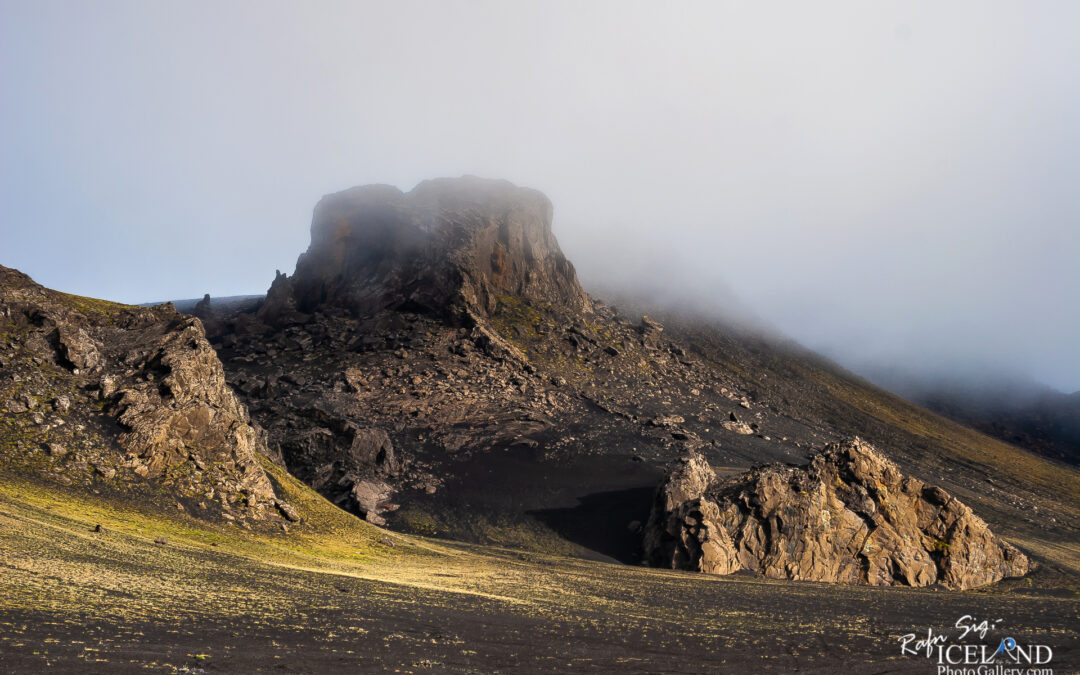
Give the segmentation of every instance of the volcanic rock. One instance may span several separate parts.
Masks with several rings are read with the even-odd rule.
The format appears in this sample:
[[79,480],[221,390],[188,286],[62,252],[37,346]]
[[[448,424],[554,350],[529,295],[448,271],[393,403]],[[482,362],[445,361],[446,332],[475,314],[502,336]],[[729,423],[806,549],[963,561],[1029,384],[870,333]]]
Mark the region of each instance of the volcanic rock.
[[[762,336],[627,298],[620,310],[584,295],[550,234],[550,204],[537,193],[500,182],[458,179],[427,182],[406,195],[388,187],[357,188],[325,198],[314,211],[310,246],[291,275],[278,274],[262,306],[221,306],[220,332],[211,333],[232,384],[266,434],[270,455],[333,503],[367,517],[351,489],[361,481],[384,482],[404,507],[396,512],[376,506],[374,515],[393,527],[423,533],[431,530],[418,513],[455,514],[440,520],[439,535],[496,544],[517,542],[521,530],[583,495],[655,486],[665,467],[686,448],[697,447],[719,466],[802,459],[803,448],[856,435],[891,438],[902,460],[968,495],[1016,458],[987,463],[978,442],[917,411],[904,411],[905,424],[897,425],[896,404],[809,353]],[[640,560],[639,540],[621,524],[647,518],[650,498],[638,491],[588,531],[603,531],[603,522],[619,523],[620,541],[596,541],[596,552],[626,561]],[[1002,528],[1024,527],[1029,520],[1001,495],[1043,498],[1016,478],[998,494],[965,498],[997,517]],[[926,444],[924,429],[947,441]],[[562,515],[552,515],[552,530],[564,527]],[[495,536],[485,522],[507,523]],[[387,438],[366,436],[366,430],[381,430]],[[585,522],[577,513],[565,522]],[[868,401],[881,413],[865,412]]]
[[94,342],[81,327],[64,324],[59,324],[52,335],[57,345],[60,358],[75,369],[87,370],[96,368],[101,363],[101,356]]
[[209,462],[226,468],[239,490],[244,490],[260,502],[268,502],[274,498],[274,493],[256,458],[256,432],[248,422],[247,414],[225,382],[223,371],[214,351],[206,341],[198,318],[173,318],[164,333],[149,345],[142,369],[156,372],[156,377],[125,390],[116,406],[119,422],[129,430],[120,437],[122,445],[137,456],[149,467],[151,477],[163,475],[167,468],[189,460],[192,451]]
[[425,181],[406,194],[386,184],[357,187],[324,197],[315,207],[309,249],[299,259],[293,277],[278,275],[258,316],[277,326],[301,314],[327,307],[342,308],[357,316],[368,316],[384,309],[399,309],[462,318],[471,313],[482,316],[493,310],[498,296],[507,295],[581,309],[590,304],[579,284],[572,264],[564,257],[551,230],[552,204],[543,194],[502,181],[465,177]]
[[650,349],[657,349],[663,328],[663,325],[647,316],[642,316],[639,328],[643,345]]
[[[224,308],[212,337],[228,370],[229,380],[267,434],[269,450],[291,473],[340,506],[381,524],[391,493],[409,501],[432,494],[439,503],[462,498],[471,490],[442,479],[478,457],[506,450],[514,461],[566,462],[609,452],[639,464],[624,471],[654,482],[659,469],[648,465],[679,444],[699,445],[713,442],[702,394],[730,381],[688,361],[690,351],[675,347],[661,323],[642,314],[640,326],[584,293],[551,232],[552,207],[544,195],[500,181],[465,178],[428,181],[407,194],[386,186],[361,187],[325,197],[314,210],[310,244],[291,277],[278,272],[260,308]],[[411,518],[386,516],[390,525],[410,527]],[[463,519],[454,536],[476,533]]]
[[902,474],[897,466],[869,444],[858,439],[829,445],[813,455],[808,466],[767,465],[721,482],[703,458],[695,453],[684,459],[659,487],[645,535],[645,552],[651,565],[721,574],[750,569],[768,577],[885,586],[895,585],[922,586],[937,584],[959,591],[1026,574],[1031,566],[1025,555],[993,534],[983,520],[943,490]]
[[204,294],[204,297],[196,303],[191,312],[191,314],[202,319],[209,317],[212,313],[212,302],[209,294]]
[[392,487],[383,481],[377,480],[364,479],[356,482],[352,488],[352,495],[357,507],[366,520],[377,525],[385,525],[386,521],[379,513],[387,509],[387,501],[393,493]]
[[396,459],[391,441],[386,432],[380,429],[356,429],[353,433],[353,438],[350,450],[350,456],[358,466],[371,466],[381,473],[394,476],[400,469],[400,464]]
[[[277,517],[274,490],[256,455],[264,449],[244,407],[226,384],[222,365],[206,339],[201,320],[180,314],[169,304],[148,308],[128,306],[58,293],[41,287],[18,271],[0,266],[0,330],[14,337],[12,357],[6,368],[21,380],[51,392],[55,408],[79,423],[71,430],[53,423],[46,446],[52,459],[75,453],[77,460],[57,469],[67,478],[85,482],[95,477],[124,482],[135,476],[158,480],[177,496],[214,496],[232,504],[242,504],[250,518]],[[22,458],[10,455],[6,460],[17,465]],[[25,412],[8,408],[7,416]],[[96,400],[105,400],[104,411]]]
[[727,430],[738,434],[747,435],[755,433],[753,428],[745,422],[739,421],[733,421],[727,420],[721,422],[721,426]]
[[218,323],[221,318],[221,314],[213,304],[210,294],[204,294],[203,298],[195,304],[190,313],[191,315],[199,318],[203,323],[208,334],[214,332],[219,328]]
[[291,522],[299,522],[301,518],[296,508],[286,502],[279,500],[274,500],[274,504],[279,510],[285,519]]

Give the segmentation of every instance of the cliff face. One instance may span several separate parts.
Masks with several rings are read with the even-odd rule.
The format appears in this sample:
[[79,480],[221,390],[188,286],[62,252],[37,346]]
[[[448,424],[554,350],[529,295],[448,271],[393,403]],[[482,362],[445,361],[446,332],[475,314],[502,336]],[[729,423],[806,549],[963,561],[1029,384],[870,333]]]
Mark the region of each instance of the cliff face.
[[358,187],[324,197],[314,209],[309,250],[300,257],[293,277],[277,276],[259,317],[274,324],[323,308],[343,309],[356,316],[369,316],[387,308],[462,319],[470,314],[484,316],[492,311],[500,294],[582,310],[590,303],[579,284],[572,264],[564,257],[551,230],[552,204],[543,194],[504,182],[465,177],[425,181],[406,194],[385,184]]
[[814,454],[808,467],[774,465],[759,468],[727,481],[720,481],[701,455],[691,455],[672,472],[658,490],[644,543],[652,565],[722,574],[748,569],[769,577],[885,586],[894,585],[921,586],[939,584],[951,589],[967,589],[1028,573],[1029,559],[1011,545],[998,539],[972,510],[941,489],[902,475],[898,467],[867,443],[857,440],[830,445]]
[[9,466],[25,468],[67,484],[96,485],[119,489],[153,483],[171,493],[198,513],[221,514],[232,520],[296,519],[296,512],[279,500],[255,453],[264,445],[246,410],[226,384],[221,363],[207,341],[200,320],[177,313],[169,304],[146,309],[73,296],[45,289],[15,270],[0,266],[0,327],[5,339],[0,345],[0,405],[5,458]]

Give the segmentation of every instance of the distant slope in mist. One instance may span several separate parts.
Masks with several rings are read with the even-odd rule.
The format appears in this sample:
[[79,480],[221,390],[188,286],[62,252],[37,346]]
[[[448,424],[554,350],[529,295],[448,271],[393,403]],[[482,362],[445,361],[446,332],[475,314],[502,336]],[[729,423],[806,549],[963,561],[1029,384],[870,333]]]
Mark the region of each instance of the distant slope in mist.
[[895,368],[862,368],[870,380],[901,397],[951,420],[1046,457],[1075,465],[1080,463],[1080,392],[1064,393],[1029,378],[1013,374],[960,372],[947,375],[905,372]]

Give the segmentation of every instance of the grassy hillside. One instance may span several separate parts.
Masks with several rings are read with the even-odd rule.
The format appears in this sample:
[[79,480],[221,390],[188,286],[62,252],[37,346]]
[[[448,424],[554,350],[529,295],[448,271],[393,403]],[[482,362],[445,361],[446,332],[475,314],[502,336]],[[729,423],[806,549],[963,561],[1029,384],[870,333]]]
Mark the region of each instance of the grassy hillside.
[[725,578],[614,565],[504,549],[465,546],[385,532],[348,516],[267,462],[279,487],[308,517],[287,533],[253,532],[146,509],[133,504],[42,484],[8,474],[0,477],[0,564],[4,569],[0,607],[0,664],[7,670],[70,670],[290,669],[308,672],[345,667],[407,672],[597,669],[684,672],[724,669],[822,670],[863,661],[891,662],[898,669],[921,667],[924,662],[898,656],[897,637],[928,625],[947,629],[961,613],[1006,617],[1011,636],[1053,641],[1057,662],[1077,656],[1077,545],[1059,551],[1056,567],[979,592],[860,588],[773,581],[738,576]]
[[[667,328],[687,350],[638,348],[636,327],[612,320],[572,327],[589,346],[569,348],[566,328],[525,306],[511,306],[498,327],[539,368],[568,381],[558,389],[557,424],[535,435],[537,444],[487,451],[444,471],[461,475],[426,501],[400,509],[416,521],[413,536],[375,528],[331,504],[277,465],[259,456],[276,494],[303,515],[300,523],[225,521],[189,508],[170,496],[168,481],[155,485],[89,478],[67,484],[34,465],[57,430],[29,438],[26,426],[9,421],[0,434],[0,454],[34,460],[6,462],[0,475],[0,670],[13,672],[101,670],[187,672],[382,670],[400,672],[637,671],[656,672],[777,671],[926,672],[926,660],[900,656],[898,639],[909,632],[949,631],[961,615],[1003,619],[1002,635],[1054,646],[1055,666],[1067,671],[1080,663],[1076,626],[1080,620],[1080,472],[987,438],[904,402],[793,346],[672,321]],[[1035,574],[971,592],[838,586],[736,575],[717,577],[582,560],[573,525],[584,523],[589,536],[626,528],[628,504],[647,503],[661,465],[681,452],[670,429],[649,420],[669,411],[686,413],[685,431],[709,441],[716,456],[734,460],[791,459],[816,443],[856,433],[888,448],[908,471],[954,492],[1041,565]],[[761,421],[762,433],[738,436],[715,428],[731,411]],[[503,547],[457,543],[419,535],[454,528]],[[618,498],[583,513],[571,504],[584,489]],[[108,317],[121,306],[64,295],[86,311]],[[475,403],[480,411],[516,398],[501,389]],[[457,376],[474,384],[489,375],[489,361],[472,356],[477,372]],[[531,516],[549,501],[548,519],[513,521],[512,506]],[[465,499],[457,512],[436,501],[446,496]],[[545,456],[544,445],[564,449],[565,461]],[[722,396],[721,384],[735,389],[738,398]]]

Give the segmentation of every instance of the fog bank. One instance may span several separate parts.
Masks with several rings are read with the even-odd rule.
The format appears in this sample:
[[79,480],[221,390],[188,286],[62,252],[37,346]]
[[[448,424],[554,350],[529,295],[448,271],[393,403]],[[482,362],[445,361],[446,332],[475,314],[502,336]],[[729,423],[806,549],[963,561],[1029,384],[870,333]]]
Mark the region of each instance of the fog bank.
[[1080,5],[1071,2],[827,3],[443,2],[34,2],[0,2],[0,263],[20,268],[52,288],[128,301],[264,292],[276,268],[290,271],[307,242],[311,210],[320,195],[358,184],[383,181],[407,189],[426,178],[467,173],[503,178],[543,190],[556,204],[555,231],[586,285],[650,284],[710,312],[737,301],[764,321],[849,366],[920,368],[935,373],[999,367],[1068,390],[1080,389],[1080,130]]

